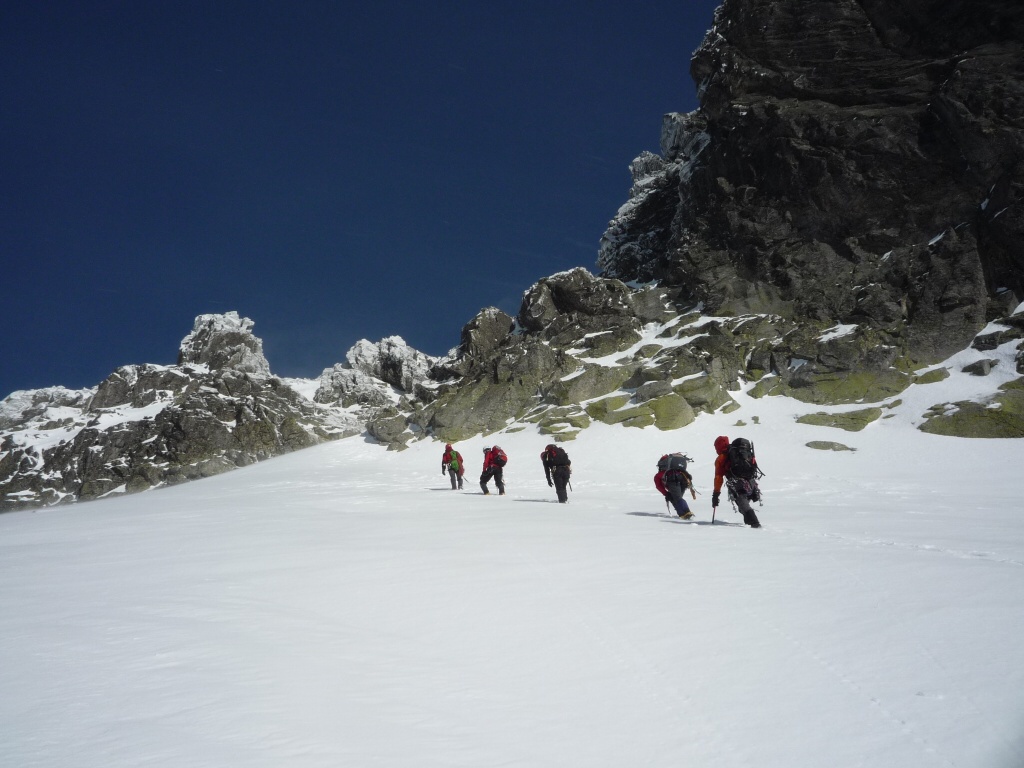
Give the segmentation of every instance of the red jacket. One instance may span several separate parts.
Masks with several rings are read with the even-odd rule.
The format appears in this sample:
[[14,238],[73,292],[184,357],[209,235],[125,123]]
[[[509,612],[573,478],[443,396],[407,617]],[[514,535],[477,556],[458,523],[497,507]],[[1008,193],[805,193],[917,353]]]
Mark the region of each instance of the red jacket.
[[497,456],[505,456],[504,452],[498,447],[494,447],[484,455],[483,469],[486,470],[490,468],[500,468],[504,466],[504,464],[500,464],[496,462]]
[[720,492],[726,474],[729,468],[729,463],[726,455],[730,442],[727,436],[720,436],[714,441],[714,446],[718,455],[715,462],[715,473],[713,490],[717,493]]
[[464,462],[459,452],[452,448],[447,447],[442,459],[442,469],[447,471],[453,458],[457,460],[459,464],[459,468],[457,474],[461,477],[464,473]]
[[[669,495],[665,482],[666,471],[659,471],[654,477],[654,483],[658,491],[664,495]],[[691,478],[688,473],[684,473],[686,479],[683,485],[684,490],[687,488],[691,487]]]

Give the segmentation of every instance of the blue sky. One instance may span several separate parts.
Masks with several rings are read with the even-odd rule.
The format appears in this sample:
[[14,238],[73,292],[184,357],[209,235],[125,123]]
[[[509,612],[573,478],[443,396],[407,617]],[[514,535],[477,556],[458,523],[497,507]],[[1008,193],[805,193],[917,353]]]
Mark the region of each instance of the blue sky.
[[494,305],[514,314],[523,291],[539,278],[576,265],[594,269],[599,237],[630,189],[628,163],[644,149],[657,151],[662,114],[696,108],[695,89],[688,72],[690,55],[712,23],[715,2],[594,2],[584,5],[531,2],[433,2],[182,2],[8,3],[0,13],[0,240],[6,321],[0,339],[0,393],[52,385],[94,386],[120,364],[175,362],[178,345],[197,314],[235,310],[253,319],[275,374],[316,377],[359,339],[397,335],[431,355],[457,345],[461,328],[482,307]]

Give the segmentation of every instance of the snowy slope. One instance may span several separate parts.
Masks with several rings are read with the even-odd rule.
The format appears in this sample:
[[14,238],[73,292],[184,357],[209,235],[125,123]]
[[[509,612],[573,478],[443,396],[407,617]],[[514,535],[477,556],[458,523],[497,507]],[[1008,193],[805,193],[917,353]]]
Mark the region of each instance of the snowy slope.
[[[595,426],[567,445],[575,467],[570,505],[556,505],[537,459],[545,439],[527,432],[493,438],[509,453],[507,497],[481,497],[474,485],[482,440],[460,444],[470,468],[466,492],[451,492],[440,472],[440,446],[423,443],[397,454],[353,438],[312,448],[213,478],[156,492],[0,517],[0,765],[21,766],[597,766],[1019,766],[1024,764],[1024,666],[1018,648],[1024,633],[1024,530],[1017,480],[1024,444],[1011,440],[958,440],[919,433],[900,412],[855,434],[794,423],[809,407],[778,397],[755,402],[740,395],[741,411],[705,417],[679,433]],[[752,437],[765,472],[761,530],[746,529],[727,507],[710,525],[711,443],[719,433]],[[689,451],[700,491],[694,523],[669,518],[651,483],[656,458],[672,448]],[[815,439],[839,439],[857,452],[819,452],[803,446]]]

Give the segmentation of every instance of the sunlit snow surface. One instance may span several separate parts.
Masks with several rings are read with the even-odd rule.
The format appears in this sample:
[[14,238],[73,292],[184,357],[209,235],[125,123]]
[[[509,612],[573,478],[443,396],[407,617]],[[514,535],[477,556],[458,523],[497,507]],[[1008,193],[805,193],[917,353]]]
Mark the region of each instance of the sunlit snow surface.
[[[320,446],[189,485],[62,508],[0,515],[0,765],[21,767],[346,766],[779,766],[993,766],[1024,766],[1024,519],[1020,478],[1024,441],[956,440],[917,432],[922,404],[956,399],[980,380],[958,372],[943,382],[909,390],[888,416],[855,433],[797,424],[794,416],[821,409],[781,398],[753,400],[739,394],[740,411],[705,417],[675,433],[596,425],[567,445],[574,467],[569,505],[556,505],[537,458],[547,439],[532,432],[487,437],[508,452],[508,496],[481,496],[475,484],[483,438],[458,444],[470,467],[465,492],[452,492],[440,471],[441,445],[422,443],[396,454],[354,438]],[[761,530],[747,529],[726,505],[711,525],[712,440],[719,434],[751,437],[766,475]],[[700,492],[692,523],[670,518],[651,481],[657,457],[671,449],[688,452]],[[810,440],[841,441],[856,452],[820,452],[804,446]]]

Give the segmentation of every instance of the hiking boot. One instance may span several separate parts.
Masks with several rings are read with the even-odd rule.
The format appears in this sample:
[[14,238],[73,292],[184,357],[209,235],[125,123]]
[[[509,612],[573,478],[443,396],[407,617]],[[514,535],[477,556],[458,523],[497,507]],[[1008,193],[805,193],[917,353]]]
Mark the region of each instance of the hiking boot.
[[688,520],[694,517],[694,513],[691,511],[689,511],[685,513],[678,516],[682,519],[687,520]]

